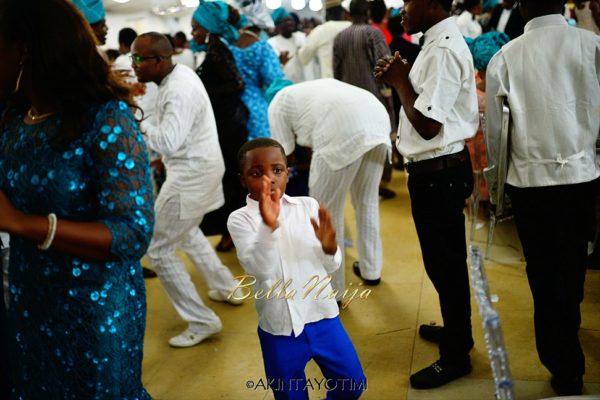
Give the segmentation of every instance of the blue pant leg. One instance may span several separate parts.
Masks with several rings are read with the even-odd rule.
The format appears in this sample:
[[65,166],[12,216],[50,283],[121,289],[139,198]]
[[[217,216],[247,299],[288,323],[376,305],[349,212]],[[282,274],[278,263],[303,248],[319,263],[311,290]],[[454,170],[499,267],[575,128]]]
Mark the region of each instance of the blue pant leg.
[[311,353],[305,332],[296,337],[293,336],[273,335],[258,328],[258,333],[263,357],[266,376],[273,392],[276,400],[308,400],[309,398],[306,386],[306,378],[304,370],[308,362],[311,358]]
[[367,387],[367,381],[355,349],[339,318],[339,317],[326,319],[305,326],[305,332],[309,340],[314,360],[320,368],[325,378],[325,386],[328,390],[327,399],[343,400],[358,399]]

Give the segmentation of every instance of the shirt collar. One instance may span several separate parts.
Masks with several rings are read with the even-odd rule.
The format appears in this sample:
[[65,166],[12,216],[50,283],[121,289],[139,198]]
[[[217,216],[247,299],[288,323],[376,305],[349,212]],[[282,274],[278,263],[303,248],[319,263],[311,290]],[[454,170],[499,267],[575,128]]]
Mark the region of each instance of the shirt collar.
[[[254,210],[258,210],[259,204],[259,202],[253,199],[248,195],[247,195],[246,199],[246,203],[249,208]],[[300,202],[297,198],[289,196],[285,194],[282,197],[281,201],[284,202],[295,205],[300,204]]]
[[568,24],[564,17],[559,14],[553,14],[549,15],[538,17],[532,19],[525,25],[524,32],[527,32],[531,30],[551,26],[558,26],[563,25],[567,26]]
[[456,24],[453,17],[448,17],[429,28],[424,34],[423,39],[423,47],[426,46],[435,40],[446,31],[452,27],[456,27]]

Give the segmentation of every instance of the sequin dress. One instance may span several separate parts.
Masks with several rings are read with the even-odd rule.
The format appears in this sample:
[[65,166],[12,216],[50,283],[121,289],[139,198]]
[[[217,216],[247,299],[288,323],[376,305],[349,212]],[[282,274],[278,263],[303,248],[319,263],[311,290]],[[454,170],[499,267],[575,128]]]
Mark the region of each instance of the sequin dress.
[[50,141],[59,134],[61,122],[57,117],[51,117],[39,124],[25,125],[21,114],[0,133],[0,185],[15,207],[27,214],[46,215],[53,212],[61,219],[77,221],[102,221],[112,233],[111,253],[117,258],[114,262],[94,262],[51,250],[41,252],[33,242],[15,236],[11,237],[9,329],[11,328],[17,399],[151,399],[141,384],[141,368],[146,311],[145,289],[139,260],[144,254],[152,234],[154,220],[152,191],[147,153],[143,139],[126,104],[113,100],[92,109],[92,126],[65,149],[59,150]]
[[264,95],[264,92],[275,79],[284,77],[278,58],[272,47],[265,40],[260,40],[245,48],[238,48],[234,46],[230,47],[236,62],[238,69],[244,80],[245,86],[245,90],[241,97],[249,112],[249,119],[247,125],[249,134],[248,140],[260,137],[270,137],[271,135],[269,128],[268,117],[268,104]]

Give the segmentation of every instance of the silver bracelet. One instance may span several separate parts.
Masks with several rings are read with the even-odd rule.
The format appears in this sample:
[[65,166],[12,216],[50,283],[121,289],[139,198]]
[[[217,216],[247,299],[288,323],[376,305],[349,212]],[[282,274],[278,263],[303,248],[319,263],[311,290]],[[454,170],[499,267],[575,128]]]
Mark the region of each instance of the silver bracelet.
[[46,250],[50,248],[54,239],[57,227],[57,217],[54,213],[50,213],[47,217],[48,217],[48,223],[49,223],[47,236],[46,237],[43,243],[38,245],[39,250]]

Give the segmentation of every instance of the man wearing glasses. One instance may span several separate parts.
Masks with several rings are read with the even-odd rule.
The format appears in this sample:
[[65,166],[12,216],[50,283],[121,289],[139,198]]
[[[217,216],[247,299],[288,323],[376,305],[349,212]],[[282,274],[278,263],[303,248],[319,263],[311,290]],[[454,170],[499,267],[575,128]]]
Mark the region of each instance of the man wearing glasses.
[[236,286],[236,282],[228,268],[222,264],[211,245],[198,227],[205,214],[222,206],[224,202],[222,183],[225,167],[218,140],[216,124],[208,94],[198,76],[187,66],[172,63],[171,57],[173,50],[167,38],[162,34],[151,32],[139,36],[132,44],[132,67],[140,83],[153,82],[159,85],[154,119],[141,121],[141,130],[146,134],[148,147],[161,155],[167,171],[167,177],[156,200],[155,210],[156,214],[154,234],[147,253],[148,258],[178,313],[188,324],[188,329],[170,340],[169,344],[174,347],[191,347],[223,329],[219,317],[202,302],[183,263],[176,255],[177,246],[184,251],[203,275],[209,288],[208,296],[214,300],[240,304],[239,296],[227,296]]

